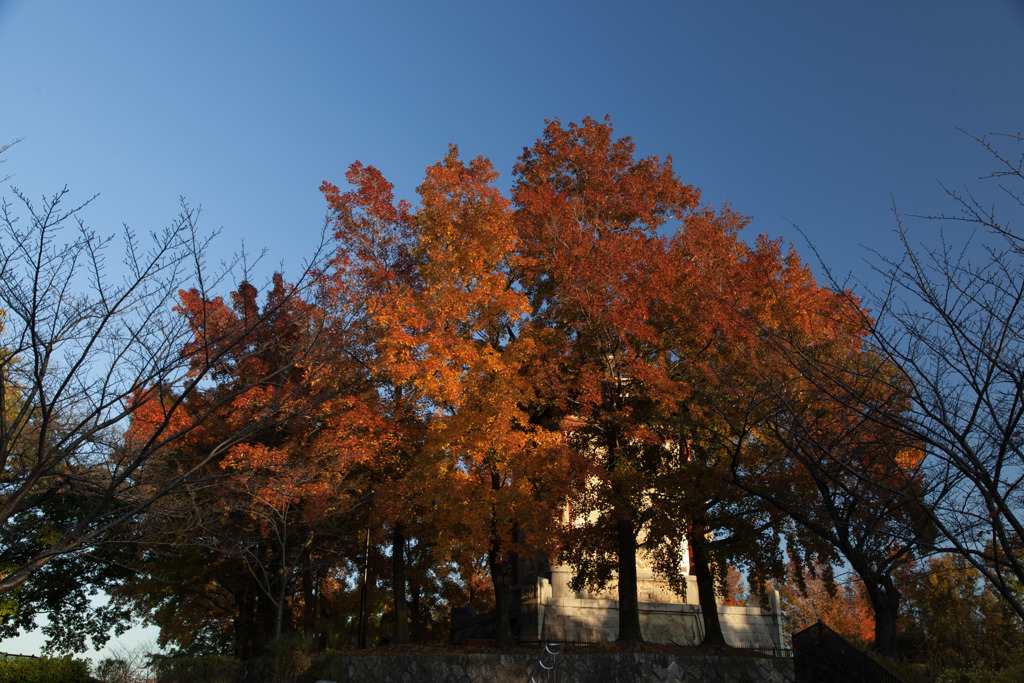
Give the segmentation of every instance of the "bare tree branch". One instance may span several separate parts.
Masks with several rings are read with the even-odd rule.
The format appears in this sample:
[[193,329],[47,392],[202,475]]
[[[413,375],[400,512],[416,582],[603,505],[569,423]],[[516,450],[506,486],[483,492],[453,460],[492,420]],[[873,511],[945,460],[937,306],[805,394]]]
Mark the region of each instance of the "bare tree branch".
[[[237,384],[200,414],[183,419],[184,400],[210,384],[221,366],[248,353],[252,334],[276,314],[272,306],[242,326],[217,327],[208,320],[195,321],[175,312],[181,290],[196,289],[205,301],[239,269],[237,259],[210,271],[205,265],[212,236],[198,230],[199,210],[182,201],[181,212],[169,227],[143,238],[125,225],[118,251],[114,236],[100,236],[78,217],[88,202],[66,209],[67,188],[36,204],[14,188],[13,201],[0,201],[0,420],[0,594],[16,589],[54,558],[80,552],[109,538],[117,529],[198,472],[249,434],[284,416],[268,411],[266,418],[227,433],[194,464],[153,488],[136,476],[153,455],[193,431],[232,398],[258,386],[280,384],[277,378],[310,352],[318,336],[301,348],[288,349],[289,359],[265,375]],[[133,415],[153,400],[161,400],[164,413],[144,440],[126,441],[124,435]],[[78,514],[57,532],[40,522],[46,502],[70,496],[76,500]],[[291,291],[299,292],[311,285],[325,239],[321,243]]]

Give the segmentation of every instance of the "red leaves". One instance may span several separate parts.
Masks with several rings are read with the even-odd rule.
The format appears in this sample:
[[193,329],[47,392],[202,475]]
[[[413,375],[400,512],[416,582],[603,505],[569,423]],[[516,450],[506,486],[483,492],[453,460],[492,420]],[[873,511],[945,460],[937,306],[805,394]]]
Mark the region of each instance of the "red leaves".
[[[352,163],[345,192],[326,181],[320,188],[334,216],[335,254],[321,278],[317,302],[302,302],[278,277],[262,308],[255,289],[244,282],[229,303],[184,291],[180,308],[197,333],[184,352],[220,358],[213,392],[228,393],[246,379],[272,375],[278,380],[234,394],[218,418],[228,423],[282,415],[273,429],[233,448],[221,467],[233,476],[257,470],[267,483],[261,495],[269,501],[302,501],[313,509],[329,505],[331,487],[358,462],[379,474],[377,508],[390,522],[432,518],[445,534],[459,521],[462,551],[471,555],[514,547],[518,530],[549,526],[571,485],[572,468],[612,479],[616,500],[597,500],[593,491],[578,492],[597,508],[621,506],[631,494],[639,501],[686,438],[687,454],[709,451],[701,442],[719,426],[701,396],[722,389],[724,374],[756,386],[758,366],[771,356],[758,342],[764,332],[858,346],[845,338],[858,324],[849,302],[818,286],[794,253],[783,254],[780,243],[761,237],[751,247],[738,238],[748,219],[729,208],[699,206],[700,192],[675,177],[670,158],[636,158],[630,138],[614,139],[611,123],[589,119],[564,127],[555,119],[515,166],[511,202],[494,186],[498,175],[487,159],[461,160],[455,146],[426,170],[417,206],[395,199],[393,187],[375,167]],[[320,328],[326,343],[299,364],[287,365],[288,350]],[[680,487],[713,479],[703,471],[671,480]],[[559,424],[578,438],[575,455],[567,453]],[[694,471],[703,465],[696,456],[682,459]]]
[[548,122],[543,137],[523,153],[514,169],[517,180],[513,193],[524,229],[531,241],[543,244],[551,238],[553,228],[564,230],[575,223],[583,230],[597,232],[628,232],[643,231],[652,234],[671,216],[680,221],[684,211],[694,206],[699,198],[699,191],[678,181],[673,172],[670,156],[663,162],[654,157],[634,161],[634,146],[629,137],[612,141],[612,127],[607,116],[603,124],[588,117],[580,124],[570,123],[566,130],[557,119]]
[[524,153],[515,167],[516,183],[513,189],[517,221],[524,257],[523,284],[536,309],[530,327],[554,362],[567,364],[559,384],[547,387],[554,401],[571,398],[578,416],[600,411],[605,419],[615,419],[624,430],[638,418],[630,401],[619,401],[611,414],[608,409],[610,382],[621,384],[619,391],[671,402],[686,388],[669,378],[675,330],[692,323],[678,320],[676,299],[690,288],[680,288],[679,264],[669,242],[657,233],[669,220],[684,221],[697,202],[699,192],[677,180],[668,159],[633,159],[634,146],[628,137],[613,141],[611,124],[588,119],[564,129],[557,120],[549,122],[542,139]]
[[795,633],[821,620],[828,626],[848,639],[861,644],[870,644],[874,642],[875,621],[871,604],[862,583],[854,581],[843,583],[831,583],[831,577],[825,578],[824,568],[816,566],[816,575],[806,580],[803,589],[791,582],[779,586],[786,621],[787,631]]
[[391,187],[374,168],[353,164],[347,178],[356,188],[345,193],[326,183],[322,188],[334,213],[338,250],[329,273],[329,288],[359,292],[374,343],[364,360],[376,385],[392,400],[386,408],[405,436],[381,445],[377,460],[386,483],[377,490],[376,508],[390,521],[405,523],[415,507],[415,516],[437,526],[441,533],[456,523],[462,530],[451,538],[454,556],[512,548],[516,524],[538,527],[555,519],[545,511],[559,499],[551,495],[546,503],[520,506],[516,502],[535,498],[537,481],[545,481],[550,494],[563,473],[548,467],[561,444],[561,435],[533,424],[525,409],[535,398],[525,369],[535,360],[535,341],[517,334],[531,307],[513,281],[521,266],[520,243],[508,200],[492,185],[498,176],[489,161],[480,157],[464,163],[452,145],[442,160],[426,169],[417,208],[395,202]]

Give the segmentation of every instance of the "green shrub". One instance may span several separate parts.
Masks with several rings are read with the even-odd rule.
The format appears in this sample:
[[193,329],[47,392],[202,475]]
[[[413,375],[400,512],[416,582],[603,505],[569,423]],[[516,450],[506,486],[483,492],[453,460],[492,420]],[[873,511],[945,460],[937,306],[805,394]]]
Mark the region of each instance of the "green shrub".
[[67,657],[59,658],[42,657],[44,658],[16,658],[0,660],[0,683],[88,683],[90,679],[88,662]]
[[154,663],[157,683],[233,683],[237,680],[241,665],[239,661],[231,657],[219,655],[210,655],[199,657],[191,657],[171,658],[160,660]]
[[983,665],[968,669],[947,669],[936,679],[936,683],[1018,683],[1024,679],[1024,666],[1010,666],[1000,669],[993,668]]
[[260,658],[265,661],[267,667],[268,679],[267,683],[295,683],[299,677],[309,668],[311,658],[307,644],[301,636],[285,636],[274,641],[267,645],[264,656]]

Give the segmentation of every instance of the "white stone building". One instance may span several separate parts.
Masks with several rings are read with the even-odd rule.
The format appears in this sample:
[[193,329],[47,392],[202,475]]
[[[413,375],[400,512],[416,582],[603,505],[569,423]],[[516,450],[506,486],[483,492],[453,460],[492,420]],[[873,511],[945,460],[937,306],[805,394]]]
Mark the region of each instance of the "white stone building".
[[[512,587],[511,616],[514,637],[523,642],[602,642],[616,640],[618,633],[618,611],[617,588],[614,582],[599,593],[571,590],[572,569],[558,564],[541,567],[539,571],[522,573],[522,580]],[[704,629],[695,578],[689,575],[685,600],[670,590],[667,581],[657,578],[642,559],[637,560],[639,610],[642,635],[645,641],[684,646],[697,646],[703,639]],[[780,603],[777,590],[766,595],[765,607],[718,606],[719,617],[727,644],[734,647],[779,650],[784,648]],[[467,609],[455,609],[452,614],[452,639],[456,644],[472,639],[493,639],[496,635],[496,618],[493,613],[478,615]]]

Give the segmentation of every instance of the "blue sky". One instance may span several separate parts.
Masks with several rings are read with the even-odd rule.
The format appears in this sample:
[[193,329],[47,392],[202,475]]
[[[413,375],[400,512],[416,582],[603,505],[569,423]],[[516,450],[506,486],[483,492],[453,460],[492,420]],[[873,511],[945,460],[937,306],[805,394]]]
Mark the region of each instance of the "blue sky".
[[749,237],[761,231],[801,243],[790,222],[804,229],[830,264],[842,271],[862,269],[863,246],[893,248],[890,194],[905,211],[920,212],[944,206],[936,178],[955,185],[971,181],[989,168],[986,158],[956,128],[978,133],[1021,131],[1024,114],[1024,1],[1008,0],[902,2],[658,2],[541,2],[494,3],[446,2],[181,2],[177,3],[0,1],[0,63],[4,64],[0,139],[25,138],[6,155],[15,186],[35,196],[68,184],[76,198],[101,193],[85,215],[93,227],[110,232],[125,222],[142,231],[162,226],[175,217],[179,196],[203,207],[205,228],[225,228],[218,248],[230,255],[244,238],[248,250],[270,249],[269,268],[283,261],[291,272],[311,250],[325,211],[317,186],[325,179],[341,184],[347,164],[357,159],[381,168],[403,196],[412,197],[425,169],[455,141],[465,156],[488,155],[507,183],[515,157],[541,134],[544,119],[611,115],[618,134],[633,136],[640,154],[672,155],[681,178],[702,188],[706,201],[728,202],[754,218]]
[[572,121],[609,114],[619,135],[632,135],[640,154],[672,155],[678,175],[703,189],[705,201],[731,204],[754,219],[747,239],[761,232],[796,242],[800,253],[808,252],[791,222],[805,231],[832,269],[866,277],[865,246],[885,253],[897,247],[890,204],[908,213],[933,213],[948,209],[936,179],[955,186],[972,182],[992,166],[975,144],[959,133],[1024,132],[1024,0],[861,2],[483,2],[95,2],[0,0],[0,141],[25,138],[5,155],[11,184],[35,197],[67,185],[78,200],[100,193],[83,217],[100,232],[114,232],[124,221],[141,232],[164,227],[176,216],[179,196],[203,208],[202,226],[223,229],[215,256],[267,248],[267,271],[281,263],[293,274],[315,244],[326,208],[317,189],[322,179],[341,184],[348,164],[357,159],[382,169],[401,196],[412,198],[424,170],[455,141],[465,156],[490,156],[506,187],[515,157],[541,134],[546,117]]

